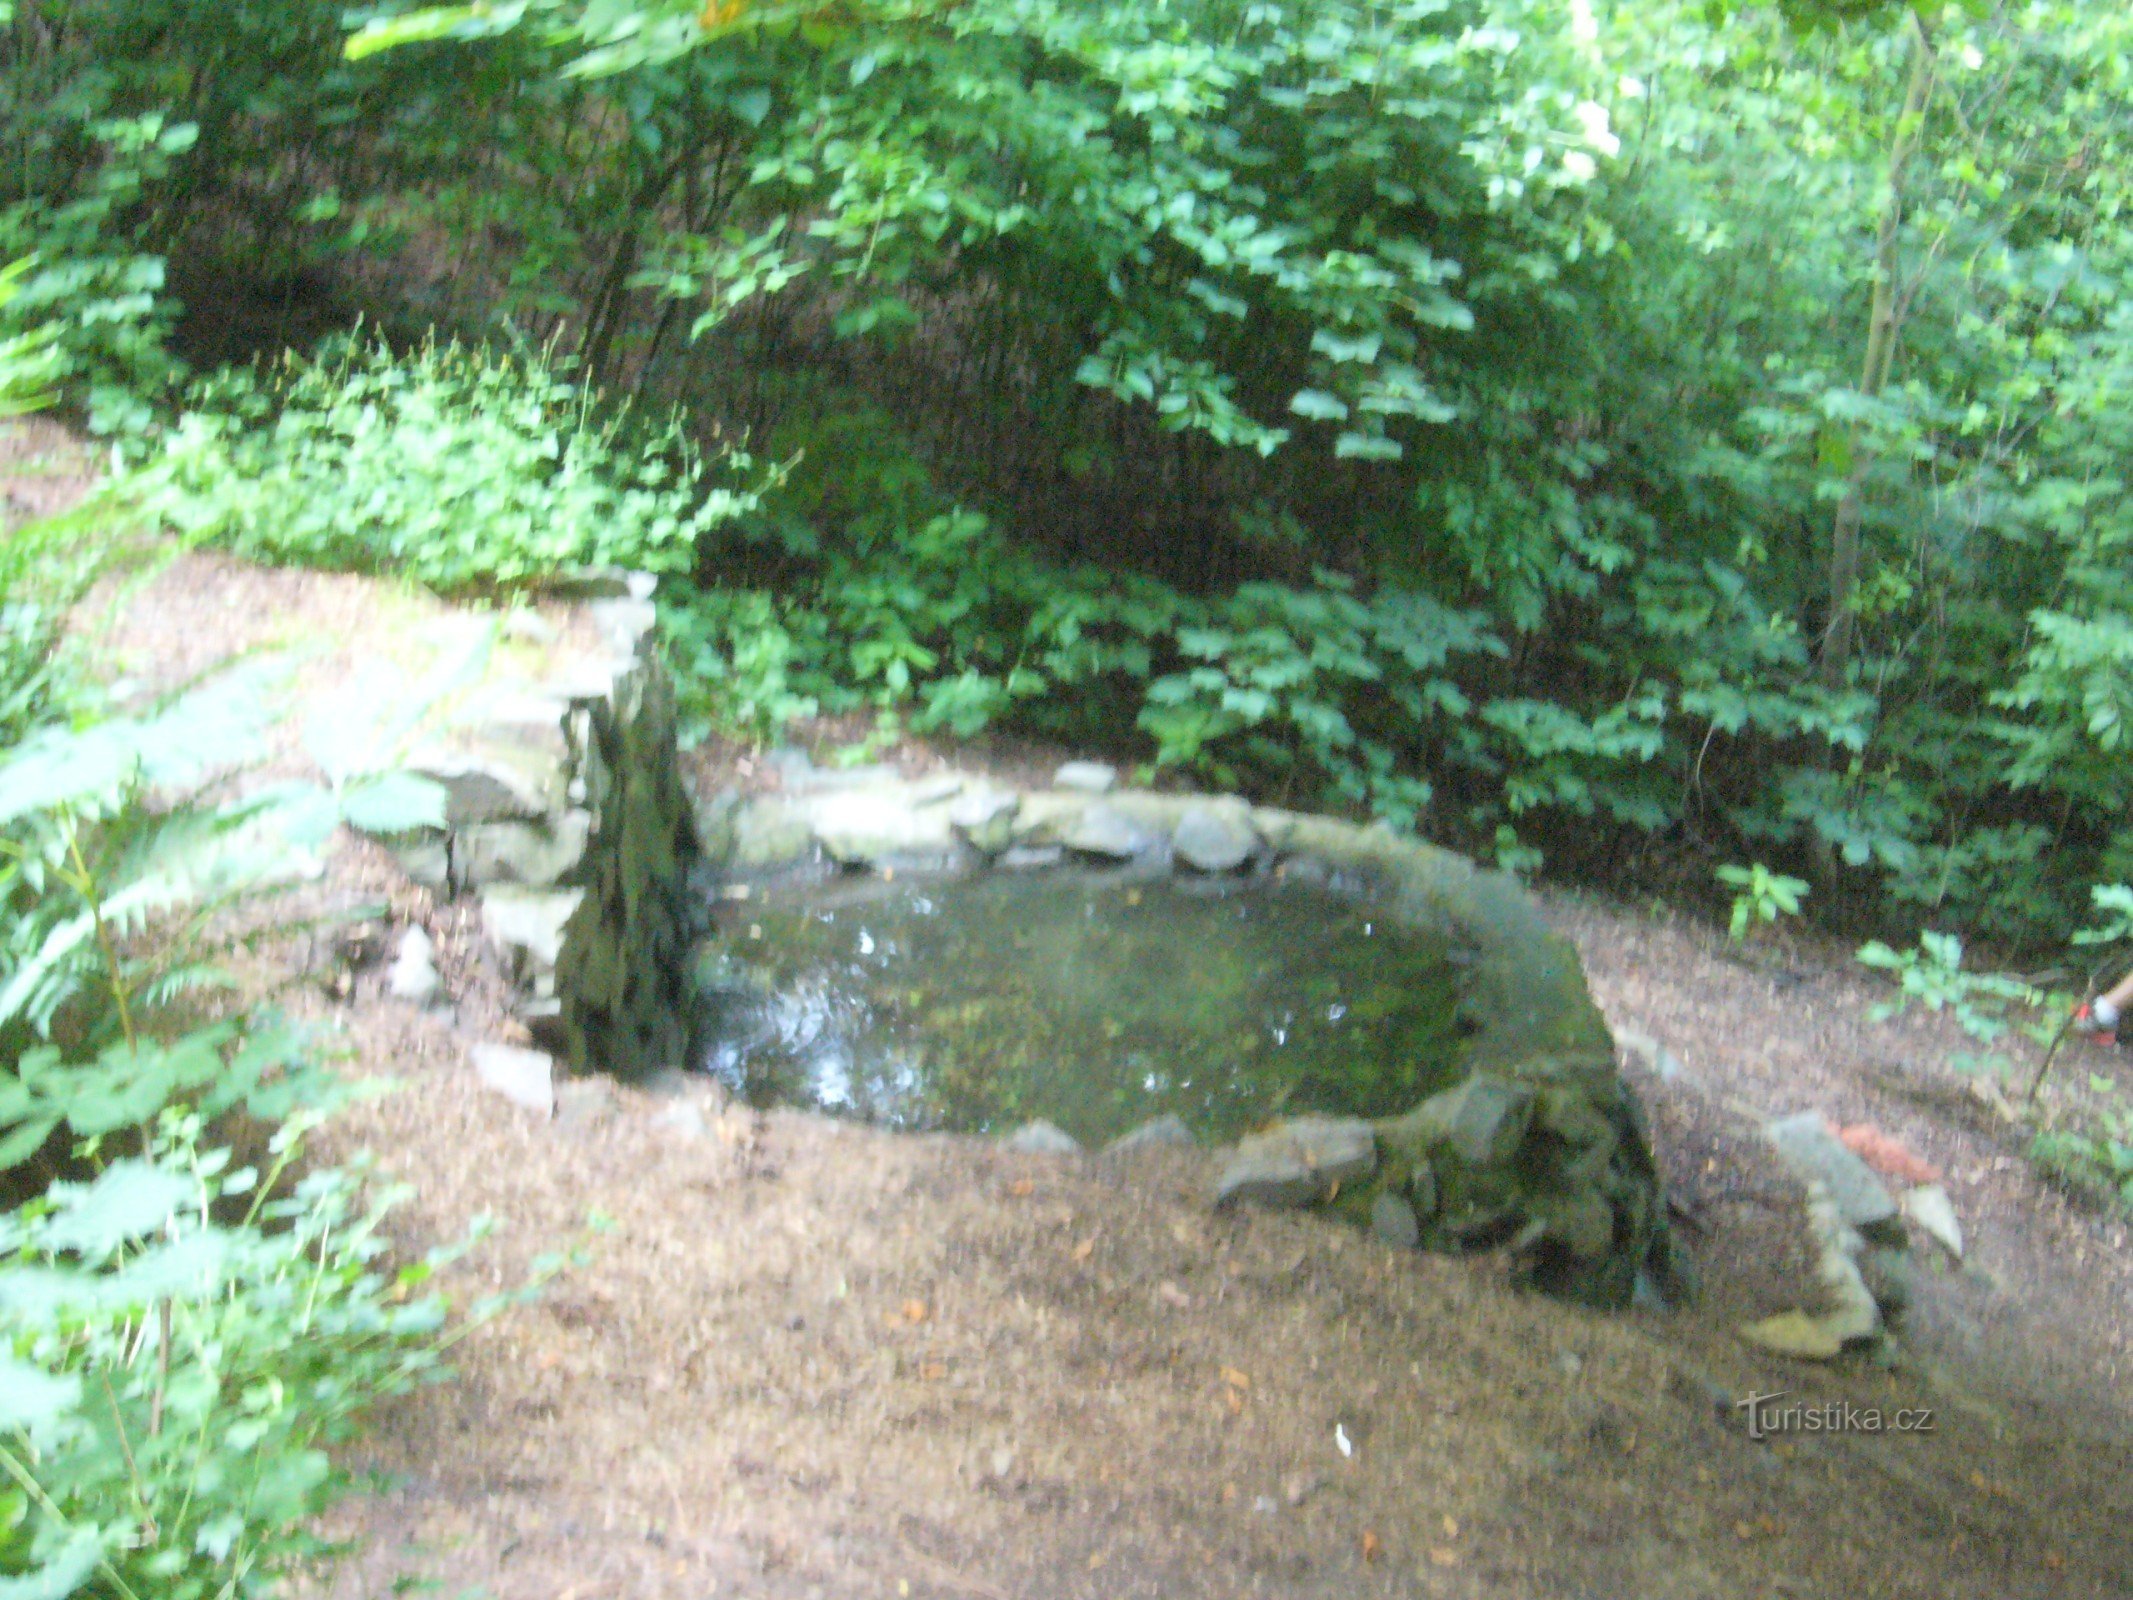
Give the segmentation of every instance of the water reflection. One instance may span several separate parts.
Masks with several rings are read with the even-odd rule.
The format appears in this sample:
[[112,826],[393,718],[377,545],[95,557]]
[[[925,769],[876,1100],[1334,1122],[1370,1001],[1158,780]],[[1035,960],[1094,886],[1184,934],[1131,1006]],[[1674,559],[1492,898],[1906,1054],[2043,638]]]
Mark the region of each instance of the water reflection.
[[1207,1137],[1225,1137],[1288,1109],[1380,1114],[1405,1108],[1444,1082],[1459,1039],[1452,961],[1439,942],[1375,922],[1354,904],[1311,886],[1121,880],[1060,873],[920,883],[847,882],[754,902],[702,967],[714,1028],[704,1065],[756,1102],[802,1102],[903,1127],[992,1130],[1042,1115],[1092,1144],[1163,1112],[1175,1112]]

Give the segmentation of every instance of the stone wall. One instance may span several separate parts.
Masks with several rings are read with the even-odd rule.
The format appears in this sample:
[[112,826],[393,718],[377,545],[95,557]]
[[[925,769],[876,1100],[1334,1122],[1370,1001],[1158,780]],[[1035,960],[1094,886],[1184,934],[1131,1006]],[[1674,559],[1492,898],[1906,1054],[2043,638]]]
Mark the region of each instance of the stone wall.
[[678,768],[673,694],[653,647],[652,579],[639,573],[582,577],[501,625],[514,638],[437,735],[414,753],[409,769],[442,785],[446,796],[446,827],[387,841],[409,874],[439,893],[476,897],[486,935],[513,984],[516,1015],[542,1050],[580,1072],[603,1071],[631,1079],[686,1066],[691,1008],[685,957],[695,918],[687,881],[697,853],[694,821]]
[[1067,860],[1200,873],[1260,873],[1307,879],[1382,905],[1390,916],[1446,937],[1462,961],[1463,1081],[1400,1116],[1372,1124],[1306,1116],[1237,1147],[1218,1182],[1218,1200],[1330,1204],[1398,1240],[1444,1251],[1508,1249],[1527,1279],[1545,1291],[1603,1306],[1626,1306],[1641,1285],[1671,1293],[1681,1288],[1641,1106],[1617,1071],[1614,1044],[1588,992],[1573,948],[1545,928],[1530,897],[1515,881],[1438,848],[1382,830],[1215,797],[1122,791],[1107,768],[1071,762],[1049,789],[1023,791],[952,773],[907,783],[891,774],[794,773],[779,794],[711,802],[703,817],[704,846],[721,869],[738,878],[809,871],[1028,870]]

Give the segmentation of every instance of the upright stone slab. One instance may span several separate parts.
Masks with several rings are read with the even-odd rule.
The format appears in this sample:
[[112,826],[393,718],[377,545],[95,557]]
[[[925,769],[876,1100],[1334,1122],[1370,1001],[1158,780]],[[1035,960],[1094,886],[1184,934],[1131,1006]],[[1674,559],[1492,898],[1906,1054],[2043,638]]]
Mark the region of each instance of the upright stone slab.
[[576,757],[592,819],[578,873],[585,896],[565,927],[555,978],[561,1036],[573,1066],[638,1080],[687,1063],[693,1001],[688,982],[688,952],[696,916],[687,887],[698,844],[690,802],[680,777],[673,696],[663,671],[647,651],[607,698],[588,704]]
[[671,690],[653,648],[653,581],[648,575],[601,571],[576,576],[547,591],[579,606],[571,625],[516,626],[512,651],[496,651],[452,726],[441,729],[411,764],[446,791],[446,827],[390,842],[421,882],[481,898],[487,939],[517,987],[516,1016],[573,1069],[642,1077],[686,1062],[693,1009],[685,958],[697,917],[686,879],[697,857],[697,829],[680,776]]

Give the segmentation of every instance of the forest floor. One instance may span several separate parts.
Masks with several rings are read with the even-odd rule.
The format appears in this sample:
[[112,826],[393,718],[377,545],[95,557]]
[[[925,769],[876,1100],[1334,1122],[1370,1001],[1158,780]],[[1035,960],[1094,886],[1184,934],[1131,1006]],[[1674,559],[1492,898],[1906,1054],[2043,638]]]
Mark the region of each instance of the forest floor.
[[[318,941],[282,953],[306,974],[287,1002],[333,1031],[353,1072],[396,1082],[335,1124],[333,1154],[375,1153],[382,1174],[416,1186],[396,1229],[408,1251],[453,1239],[484,1214],[498,1226],[448,1277],[460,1295],[521,1281],[537,1257],[590,1235],[586,1262],[461,1346],[456,1377],[386,1409],[348,1463],[378,1476],[334,1521],[356,1554],[313,1587],[322,1600],[423,1593],[516,1600],[1113,1599],[1130,1596],[1420,1596],[1484,1600],[1969,1600],[2133,1595],[2133,1260],[2125,1219],[2081,1207],[2041,1180],[2025,1158],[2029,1134],[1948,1065],[1970,1043],[1942,1017],[1866,1020],[1885,990],[1838,949],[1801,941],[1743,956],[1706,926],[1559,891],[1541,896],[1552,922],[1575,942],[1609,1023],[1658,1038],[1685,1069],[1665,1079],[1630,1064],[1705,1292],[1686,1310],[1598,1315],[1513,1290],[1494,1260],[1422,1257],[1311,1216],[1210,1211],[1206,1158],[1172,1151],[1125,1163],[1016,1154],[984,1138],[906,1135],[726,1104],[709,1081],[677,1098],[583,1082],[548,1123],[484,1091],[465,1061],[469,1044],[498,1034],[501,993],[465,906],[434,902],[371,846],[347,842],[311,894],[319,911],[386,901],[392,921],[428,926],[455,1006],[440,1015],[387,999],[377,968],[349,976]],[[1743,1344],[1740,1323],[1797,1304],[1808,1257],[1796,1193],[1767,1155],[1757,1120],[1803,1108],[1878,1126],[1942,1171],[1969,1240],[1960,1266],[1919,1241],[1916,1298],[1889,1363],[1791,1364]],[[148,685],[181,681],[214,656],[297,640],[353,660],[371,607],[431,604],[393,586],[188,555],[83,615],[96,658]],[[1809,1404],[1931,1411],[1931,1431],[1749,1437],[1739,1397],[1782,1392]],[[1045,752],[909,748],[899,761],[1041,768]],[[2133,1079],[2119,1054],[2078,1043],[2057,1070]],[[761,777],[744,752],[710,752],[702,771]]]

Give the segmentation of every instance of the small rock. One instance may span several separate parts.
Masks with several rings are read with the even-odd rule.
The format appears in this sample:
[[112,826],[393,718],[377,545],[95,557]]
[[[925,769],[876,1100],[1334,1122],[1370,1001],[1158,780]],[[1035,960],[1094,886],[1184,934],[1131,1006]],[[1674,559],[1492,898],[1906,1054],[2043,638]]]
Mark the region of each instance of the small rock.
[[1004,1141],[1008,1148],[1023,1153],[1066,1156],[1082,1154],[1082,1145],[1061,1128],[1044,1119],[1036,1119],[1024,1124]]
[[544,822],[505,821],[472,825],[461,830],[455,840],[453,856],[454,876],[463,887],[477,888],[501,882],[540,887],[554,886],[575,870],[584,857],[591,830],[591,814],[580,808],[565,811],[552,827]]
[[583,897],[583,889],[546,890],[510,885],[495,885],[483,891],[481,901],[484,928],[493,944],[506,956],[536,971],[552,971],[560,955],[564,928]]
[[994,1449],[991,1453],[989,1464],[993,1478],[1006,1479],[1014,1467],[1015,1453],[1011,1448],[1002,1446]]
[[1102,1152],[1105,1157],[1123,1156],[1161,1147],[1191,1147],[1195,1142],[1191,1131],[1176,1114],[1166,1114],[1145,1122],[1112,1141]]
[[1013,828],[1021,797],[1009,791],[993,789],[969,790],[956,798],[948,813],[949,826],[973,849],[987,855],[997,855],[1008,849],[1012,841]]
[[410,926],[403,935],[397,955],[388,975],[387,988],[392,997],[417,1005],[427,1005],[435,996],[441,983],[434,962],[434,946],[426,930],[419,926]]
[[554,645],[559,637],[556,627],[535,611],[520,609],[512,612],[503,620],[503,631],[506,637],[517,641],[540,646]]
[[1411,1249],[1419,1246],[1420,1228],[1415,1208],[1405,1197],[1390,1190],[1382,1190],[1373,1201],[1371,1216],[1372,1230],[1379,1239],[1394,1248]]
[[1912,1188],[1902,1196],[1901,1205],[1904,1214],[1959,1261],[1964,1255],[1964,1239],[1960,1223],[1946,1189],[1937,1183]]
[[1695,1370],[1676,1367],[1668,1375],[1668,1389],[1675,1395],[1689,1404],[1707,1406],[1714,1417],[1723,1422],[1732,1422],[1737,1405],[1732,1393],[1706,1374]]
[[686,1139],[699,1139],[708,1135],[709,1124],[703,1108],[694,1101],[675,1099],[663,1106],[653,1118],[654,1124]]
[[1763,1131],[1784,1162],[1804,1182],[1819,1182],[1827,1192],[1844,1222],[1862,1233],[1888,1234],[1892,1229],[1900,1240],[1901,1228],[1897,1204],[1865,1161],[1844,1145],[1820,1114],[1809,1112],[1768,1122]]
[[1054,775],[1053,786],[1059,789],[1090,794],[1108,794],[1117,786],[1119,775],[1115,767],[1105,763],[1086,760],[1074,760],[1062,764]]
[[1220,1208],[1240,1201],[1275,1208],[1292,1208],[1316,1204],[1328,1198],[1339,1184],[1367,1177],[1376,1166],[1375,1137],[1369,1124],[1359,1119],[1310,1116],[1285,1121],[1267,1132],[1241,1139],[1217,1183],[1215,1205]]
[[1825,1327],[1821,1321],[1795,1309],[1739,1328],[1739,1334],[1745,1341],[1776,1354],[1797,1359],[1824,1361],[1835,1359],[1841,1352],[1845,1341]]
[[1865,1249],[1865,1238],[1844,1220],[1834,1199],[1819,1182],[1809,1181],[1807,1219],[1820,1250],[1816,1273],[1830,1308],[1819,1320],[1826,1329],[1844,1342],[1868,1339],[1881,1332],[1880,1304],[1864,1282],[1858,1263]]
[[707,1081],[706,1075],[667,1065],[654,1071],[632,1085],[649,1097],[672,1101],[691,1097],[701,1091]]
[[1255,1514],[1266,1515],[1275,1515],[1279,1509],[1276,1502],[1272,1497],[1264,1495],[1255,1496],[1252,1509]]
[[382,842],[411,882],[442,894],[449,889],[450,863],[448,835],[439,830],[424,829],[387,837]]
[[1064,849],[1056,845],[1013,846],[999,855],[995,864],[1004,870],[1017,871],[1041,870],[1058,865],[1064,858]]
[[552,1116],[555,1108],[554,1061],[545,1053],[511,1046],[485,1043],[473,1046],[469,1056],[482,1083],[522,1107],[544,1117]]
[[1148,853],[1156,847],[1156,839],[1124,814],[1107,805],[1096,804],[1088,806],[1061,827],[1059,839],[1064,846],[1079,853],[1117,860],[1129,860]]
[[1249,821],[1249,812],[1241,803],[1230,805],[1192,805],[1180,818],[1173,834],[1173,850],[1176,858],[1196,870],[1209,874],[1232,873],[1247,863],[1258,848],[1259,840]]

